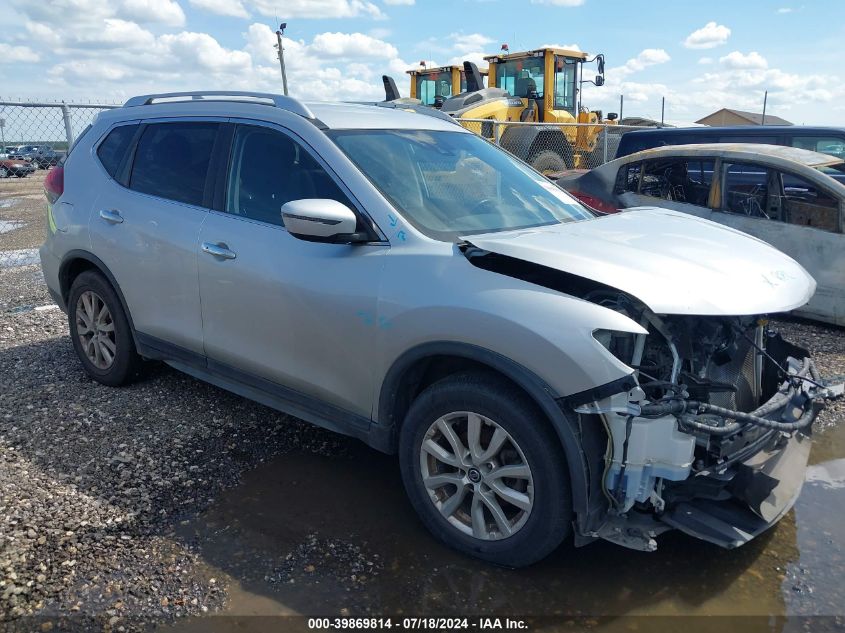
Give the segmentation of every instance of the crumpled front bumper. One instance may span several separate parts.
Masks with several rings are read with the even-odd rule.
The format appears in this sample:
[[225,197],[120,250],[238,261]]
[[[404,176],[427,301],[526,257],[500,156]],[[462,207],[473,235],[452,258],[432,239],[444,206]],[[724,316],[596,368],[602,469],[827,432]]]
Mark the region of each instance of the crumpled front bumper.
[[[700,490],[713,490],[712,495],[692,498],[674,503],[660,517],[662,522],[690,535],[726,548],[734,548],[743,545],[775,524],[792,508],[802,488],[812,441],[812,423],[806,429],[793,433],[791,437],[779,432],[773,432],[765,448],[745,461],[737,464],[723,473],[714,473],[692,478],[688,483]],[[671,493],[684,498],[683,484]]]

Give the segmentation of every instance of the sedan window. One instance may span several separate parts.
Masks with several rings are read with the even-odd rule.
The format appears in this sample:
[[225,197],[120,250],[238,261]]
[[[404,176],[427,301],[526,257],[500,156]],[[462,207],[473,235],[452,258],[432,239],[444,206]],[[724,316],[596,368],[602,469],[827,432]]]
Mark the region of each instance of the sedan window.
[[711,159],[698,159],[672,158],[647,161],[644,167],[641,187],[640,191],[642,195],[706,207],[712,182],[715,162]]
[[769,207],[769,170],[763,166],[747,164],[728,164],[725,169],[724,192],[724,211],[752,217],[761,217],[769,219],[779,219],[776,212],[773,217],[772,211]]
[[839,217],[840,213],[838,200],[828,192],[809,181],[796,175],[788,173],[782,173],[783,188],[782,211],[784,220],[792,224],[810,226],[835,233],[840,231]]

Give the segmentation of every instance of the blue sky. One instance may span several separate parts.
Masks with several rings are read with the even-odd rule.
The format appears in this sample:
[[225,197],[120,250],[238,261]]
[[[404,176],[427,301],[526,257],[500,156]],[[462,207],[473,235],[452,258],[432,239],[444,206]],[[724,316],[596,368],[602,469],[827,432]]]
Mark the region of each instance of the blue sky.
[[625,94],[625,114],[659,118],[661,97],[666,97],[666,120],[688,123],[723,106],[760,111],[764,90],[769,90],[769,111],[797,123],[840,125],[845,111],[840,63],[845,21],[835,2],[697,1],[666,2],[587,0],[45,0],[3,0],[0,10],[0,97],[120,101],[134,93],[174,89],[229,88],[279,91],[281,85],[274,47],[277,21],[288,21],[286,48],[292,94],[311,99],[380,99],[382,73],[392,74],[404,95],[409,90],[405,71],[424,59],[444,64],[497,52],[503,41],[514,51],[549,44],[574,45],[589,53],[605,52],[608,70],[606,87],[585,91],[584,104],[607,111],[618,110],[619,94]]

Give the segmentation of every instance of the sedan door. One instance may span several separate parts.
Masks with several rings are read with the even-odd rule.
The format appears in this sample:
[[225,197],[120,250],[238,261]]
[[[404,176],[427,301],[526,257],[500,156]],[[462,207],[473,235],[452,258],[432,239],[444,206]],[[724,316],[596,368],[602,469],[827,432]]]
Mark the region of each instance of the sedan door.
[[725,162],[722,171],[722,201],[720,209],[714,212],[711,219],[759,238],[777,248],[799,262],[817,281],[817,290],[810,302],[794,313],[845,326],[845,277],[842,273],[845,268],[845,236],[843,232],[843,199],[819,182],[815,174],[802,174],[768,168],[760,165]]
[[212,211],[203,225],[199,241],[199,273],[204,343],[210,369],[246,384],[252,384],[290,399],[292,391],[368,418],[370,414],[377,321],[376,304],[387,244],[380,243],[357,245],[311,242],[296,238],[284,229],[280,207],[290,200],[314,198],[338,200],[355,210],[354,203],[300,138],[278,128],[261,125],[239,125],[235,128],[229,165],[219,211]]

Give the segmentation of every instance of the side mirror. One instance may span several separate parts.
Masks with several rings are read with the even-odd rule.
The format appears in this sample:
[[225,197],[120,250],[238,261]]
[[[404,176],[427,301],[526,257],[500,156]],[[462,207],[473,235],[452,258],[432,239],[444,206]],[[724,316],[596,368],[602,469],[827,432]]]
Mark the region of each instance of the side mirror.
[[311,241],[337,243],[355,243],[368,241],[368,236],[364,233],[356,233],[357,219],[353,211],[343,204],[333,199],[315,199],[292,200],[282,206],[281,211],[284,226],[291,235],[300,239]]
[[605,81],[604,76],[598,74],[595,78],[594,82],[597,87],[600,87],[604,85]]

